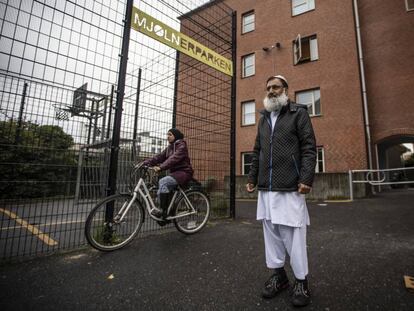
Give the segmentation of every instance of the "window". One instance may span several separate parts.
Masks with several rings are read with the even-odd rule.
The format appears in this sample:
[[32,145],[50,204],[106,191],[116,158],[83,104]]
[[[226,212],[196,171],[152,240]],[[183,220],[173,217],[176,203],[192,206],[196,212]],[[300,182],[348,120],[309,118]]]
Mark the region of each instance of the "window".
[[294,64],[297,65],[297,64],[312,61],[318,60],[318,52],[317,39],[316,35],[311,36],[302,38],[298,35],[293,44]]
[[301,14],[311,10],[315,9],[315,0],[292,0],[292,14],[293,16]]
[[153,146],[151,149],[151,153],[155,153],[155,148]]
[[255,16],[254,11],[252,11],[242,15],[242,34],[253,31],[255,28]]
[[320,89],[315,89],[313,90],[301,91],[296,93],[296,102],[308,106],[308,112],[310,116],[316,116],[321,115],[320,96]]
[[242,153],[242,175],[248,175],[250,170],[250,168],[252,164],[253,156],[254,154],[250,152],[248,153]]
[[242,59],[242,78],[248,77],[254,75],[255,73],[255,54],[248,54],[250,55],[243,56]]
[[406,10],[409,11],[414,11],[414,0],[406,0]]
[[254,125],[255,123],[255,102],[253,101],[250,101],[246,102],[242,102],[242,121],[241,125],[243,126],[250,125]]
[[315,172],[318,173],[325,172],[324,157],[324,148],[322,147],[317,147],[317,163],[315,168]]
[[[150,144],[155,145],[156,145],[156,139],[152,139],[152,143]],[[155,150],[155,149],[154,148],[154,150]]]

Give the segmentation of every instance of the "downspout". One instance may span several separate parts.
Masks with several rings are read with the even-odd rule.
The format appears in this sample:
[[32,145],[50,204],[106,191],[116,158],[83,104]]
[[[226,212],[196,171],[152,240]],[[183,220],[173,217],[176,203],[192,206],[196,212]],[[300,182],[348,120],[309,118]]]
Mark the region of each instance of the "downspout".
[[368,108],[367,96],[365,76],[364,67],[364,63],[362,49],[360,29],[358,9],[358,5],[357,0],[353,0],[353,4],[355,23],[356,30],[358,51],[359,63],[360,74],[362,90],[362,94],[364,114],[364,123],[365,127],[367,144],[368,158],[368,165],[370,170],[373,170],[372,160],[371,139],[369,119]]

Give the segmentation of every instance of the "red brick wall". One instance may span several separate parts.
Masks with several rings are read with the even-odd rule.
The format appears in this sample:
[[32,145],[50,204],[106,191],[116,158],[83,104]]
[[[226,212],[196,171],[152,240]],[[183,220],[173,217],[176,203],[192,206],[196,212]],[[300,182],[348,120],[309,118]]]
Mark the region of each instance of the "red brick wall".
[[[273,0],[259,1],[247,0],[243,1],[227,0],[227,4],[237,11],[237,25],[238,29],[237,46],[237,71],[238,75],[237,88],[237,174],[241,173],[241,152],[252,150],[257,126],[241,127],[241,101],[255,99],[257,110],[262,109],[262,100],[265,94],[265,82],[268,76],[276,74],[283,74],[289,81],[289,93],[292,100],[296,91],[320,87],[322,116],[312,118],[318,145],[325,147],[325,167],[327,172],[341,172],[351,169],[361,169],[367,167],[361,93],[352,1],[316,1],[316,10],[292,17],[291,1]],[[293,64],[292,42],[299,32],[302,36],[317,34],[319,60],[295,66]],[[256,75],[244,79],[240,78],[242,55],[256,53]],[[241,14],[255,9],[256,26],[253,32],[241,35]],[[273,45],[277,42],[281,43],[281,48],[266,52],[261,49]]]
[[[179,58],[179,64],[177,86],[176,124],[185,134],[193,167],[195,172],[195,178],[201,181],[212,179],[216,180],[215,188],[224,188],[224,177],[230,175],[230,123],[231,77],[224,74],[182,53]],[[214,5],[189,15],[181,20],[181,32],[208,47],[226,58],[231,59],[231,45],[218,41],[217,37],[228,38],[231,34],[231,15],[227,15]],[[220,21],[225,29],[217,29]],[[220,14],[225,16],[220,19]]]
[[361,27],[362,43],[364,51],[364,58],[366,75],[369,112],[373,144],[392,136],[409,135],[414,136],[414,17],[414,11],[406,12],[405,1],[387,1],[359,0],[359,8]]

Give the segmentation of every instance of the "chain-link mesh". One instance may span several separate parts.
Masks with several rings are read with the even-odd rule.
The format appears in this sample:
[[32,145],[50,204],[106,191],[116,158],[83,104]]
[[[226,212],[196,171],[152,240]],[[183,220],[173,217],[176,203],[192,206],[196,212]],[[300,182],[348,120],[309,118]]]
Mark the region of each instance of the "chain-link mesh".
[[[79,2],[65,1],[12,1],[0,3],[1,42],[0,53],[0,203],[0,257],[4,259],[76,247],[85,243],[83,232],[85,220],[94,203],[106,196],[116,102],[116,87],[126,1],[92,0]],[[229,193],[225,180],[230,174],[230,101],[231,79],[232,78],[131,29],[118,161],[117,192],[129,192],[133,164],[155,155],[167,147],[166,132],[175,125],[183,132],[187,141],[195,176],[210,193],[213,217],[229,216]],[[140,9],[171,27],[184,33],[225,57],[231,59],[232,41],[232,11],[221,1],[194,0],[174,1],[139,1]],[[148,220],[142,230],[143,234],[161,228]]]

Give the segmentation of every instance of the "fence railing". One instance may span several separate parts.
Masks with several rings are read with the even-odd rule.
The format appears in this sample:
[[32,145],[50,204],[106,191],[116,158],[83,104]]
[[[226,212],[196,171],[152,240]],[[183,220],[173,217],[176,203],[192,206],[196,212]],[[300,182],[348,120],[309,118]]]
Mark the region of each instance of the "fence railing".
[[[349,170],[349,178],[350,200],[353,200],[354,196],[353,193],[353,184],[369,184],[372,186],[378,186],[378,190],[381,191],[381,186],[390,185],[392,189],[402,185],[414,184],[414,167],[404,167],[402,168],[381,169],[377,170]],[[354,180],[353,177],[353,173],[363,173],[364,179]]]
[[[231,152],[232,125],[235,121],[232,92],[234,85],[231,77],[135,31],[131,32],[128,59],[124,92],[115,91],[121,83],[118,75],[126,1],[93,1],[84,2],[58,1],[31,1],[5,1],[3,7],[8,14],[0,14],[0,22],[7,26],[0,29],[6,45],[1,54],[0,78],[0,260],[15,257],[30,256],[78,247],[85,243],[83,228],[87,214],[96,202],[107,194],[109,180],[114,191],[126,192],[127,176],[135,159],[152,157],[167,148],[166,134],[170,128],[177,127],[184,133],[196,179],[208,187],[212,205],[212,217],[230,216],[229,195],[223,179],[230,174],[231,160],[236,158]],[[222,1],[195,0],[187,1],[143,1],[139,2],[141,10],[154,13],[160,20],[227,58],[232,58],[234,49],[234,12]],[[159,230],[160,227],[148,221],[142,231]],[[118,130],[114,130],[116,111],[122,111],[122,118],[117,119]],[[117,94],[125,93],[121,110]],[[109,143],[120,140],[119,148]],[[37,26],[29,25],[28,20],[35,21]]]

